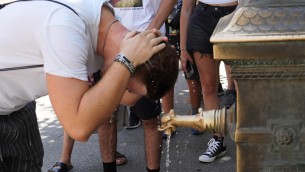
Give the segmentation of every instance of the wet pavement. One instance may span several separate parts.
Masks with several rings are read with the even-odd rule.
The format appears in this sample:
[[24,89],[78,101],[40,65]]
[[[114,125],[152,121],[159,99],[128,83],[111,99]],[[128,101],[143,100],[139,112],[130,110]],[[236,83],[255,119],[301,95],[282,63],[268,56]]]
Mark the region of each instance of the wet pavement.
[[[196,136],[192,135],[189,128],[181,128],[177,127],[177,134],[171,138],[170,143],[168,156],[170,161],[169,166],[166,166],[167,147],[166,140],[163,141],[161,167],[161,172],[196,172],[200,171],[205,172],[236,172],[236,151],[235,144],[229,136],[224,137],[227,145],[227,154],[211,163],[202,163],[198,161],[199,156],[204,152],[207,147],[207,143],[213,134],[207,133]],[[60,159],[63,139],[63,129],[58,121],[50,104],[48,96],[37,99],[37,111],[40,130],[45,152],[44,161],[42,171],[46,171],[56,162]],[[126,155],[129,163],[117,167],[118,172],[146,172],[146,165],[144,147],[144,139],[142,124],[139,128],[131,130],[124,129],[118,133],[118,151]],[[72,163],[74,167],[71,172],[81,171],[84,172],[90,172],[103,171],[99,149],[99,143],[97,134],[93,134],[87,142],[77,142],[75,143],[72,155]],[[189,92],[183,73],[180,71],[178,80],[175,86],[175,112],[182,115],[186,114],[190,114]],[[224,88],[227,88],[225,74],[222,63],[220,73],[221,82]]]

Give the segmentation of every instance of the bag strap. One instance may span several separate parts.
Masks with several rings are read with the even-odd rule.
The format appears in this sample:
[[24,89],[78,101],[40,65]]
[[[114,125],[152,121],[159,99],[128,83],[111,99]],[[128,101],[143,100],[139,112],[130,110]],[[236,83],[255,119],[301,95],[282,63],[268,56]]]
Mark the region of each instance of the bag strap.
[[37,68],[45,66],[42,64],[39,65],[35,65],[25,66],[16,67],[8,68],[4,68],[0,69],[0,72],[5,71],[19,70],[22,69]]
[[[63,3],[53,0],[39,0],[42,1],[47,1],[56,3],[64,6],[68,8],[73,11],[77,16],[78,14],[74,9],[67,5]],[[9,3],[0,4],[0,9],[1,9],[10,4],[17,2],[33,1],[40,1],[38,0],[16,0],[18,1],[7,2]]]

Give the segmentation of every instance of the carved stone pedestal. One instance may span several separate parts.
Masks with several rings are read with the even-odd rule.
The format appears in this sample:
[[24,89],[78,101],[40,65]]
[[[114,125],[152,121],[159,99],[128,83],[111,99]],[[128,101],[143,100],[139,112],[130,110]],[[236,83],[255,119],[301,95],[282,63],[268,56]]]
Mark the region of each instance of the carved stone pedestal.
[[237,95],[236,118],[235,124],[236,129],[232,134],[237,147],[237,172],[305,172],[305,0],[246,0],[241,2],[235,12],[231,15],[222,19],[218,25],[211,39],[214,44],[214,53],[215,59],[223,60],[232,67],[232,77],[237,81]]

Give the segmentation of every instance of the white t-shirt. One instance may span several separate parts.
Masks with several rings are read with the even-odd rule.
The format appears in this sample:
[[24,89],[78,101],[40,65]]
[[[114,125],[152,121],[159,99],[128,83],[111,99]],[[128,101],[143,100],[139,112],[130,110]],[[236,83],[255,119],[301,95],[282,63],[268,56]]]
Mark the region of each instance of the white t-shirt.
[[46,73],[69,78],[75,78],[86,81],[88,75],[98,70],[102,62],[102,58],[96,55],[97,39],[101,7],[106,0],[57,0],[69,6],[76,11],[78,15],[68,8],[62,5],[53,2],[45,1],[36,1],[18,2],[8,5],[0,10],[0,70],[10,68],[43,64],[45,67],[4,71],[0,71],[0,115],[5,115],[24,107],[27,103],[47,94],[45,75]]
[[[148,0],[134,1],[134,3],[123,3],[126,2],[131,2],[129,1],[120,0],[122,1],[114,0],[109,0],[109,3],[114,7],[115,13],[116,16],[125,27],[130,30],[144,31],[148,26],[152,20],[155,16],[162,1],[163,0]],[[164,36],[165,34],[165,26],[163,25],[160,29],[160,30]]]

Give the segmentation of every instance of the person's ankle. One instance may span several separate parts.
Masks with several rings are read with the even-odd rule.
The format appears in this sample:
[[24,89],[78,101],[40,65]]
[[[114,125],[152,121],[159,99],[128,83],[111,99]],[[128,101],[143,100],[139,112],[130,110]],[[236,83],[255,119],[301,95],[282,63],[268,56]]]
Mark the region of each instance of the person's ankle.
[[61,162],[67,165],[71,165],[71,161],[69,160],[64,159],[60,159],[59,163],[60,162]]
[[147,172],[159,172],[160,171],[160,167],[157,169],[153,169],[153,170],[148,168],[147,166]]

